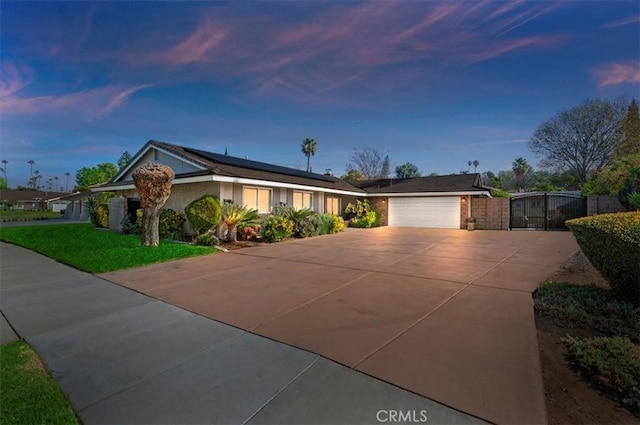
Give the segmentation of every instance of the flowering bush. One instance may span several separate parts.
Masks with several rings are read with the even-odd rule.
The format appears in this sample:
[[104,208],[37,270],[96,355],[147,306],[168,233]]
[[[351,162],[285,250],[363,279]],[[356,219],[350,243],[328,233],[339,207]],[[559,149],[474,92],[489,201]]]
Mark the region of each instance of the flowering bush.
[[295,223],[291,219],[281,216],[273,215],[264,220],[262,231],[264,239],[268,242],[277,242],[290,237],[293,235]]

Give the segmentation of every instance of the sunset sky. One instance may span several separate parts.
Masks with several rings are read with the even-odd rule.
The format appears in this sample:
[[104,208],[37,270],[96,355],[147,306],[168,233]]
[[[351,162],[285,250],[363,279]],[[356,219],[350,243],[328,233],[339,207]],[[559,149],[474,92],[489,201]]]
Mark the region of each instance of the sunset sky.
[[298,168],[307,165],[299,146],[304,138],[315,138],[319,149],[311,163],[315,172],[330,168],[342,175],[352,148],[375,146],[389,155],[393,166],[411,161],[424,173],[450,174],[467,169],[467,161],[478,159],[480,171],[508,169],[514,158],[522,156],[535,166],[540,161],[529,152],[526,141],[541,122],[589,98],[640,97],[640,3],[636,1],[475,1],[471,2],[395,1],[99,2],[1,2],[0,159],[6,159],[9,185],[27,184],[30,159],[46,179],[58,176],[106,161],[115,162],[124,150],[134,153],[150,138],[217,152],[227,149],[231,155]]

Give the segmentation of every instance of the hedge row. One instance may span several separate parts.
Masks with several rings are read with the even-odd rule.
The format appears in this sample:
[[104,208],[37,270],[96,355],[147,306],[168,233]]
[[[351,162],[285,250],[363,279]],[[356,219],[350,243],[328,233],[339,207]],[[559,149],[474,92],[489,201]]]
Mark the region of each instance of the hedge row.
[[613,291],[635,305],[640,304],[640,212],[627,212],[629,213],[606,214],[575,219],[567,221],[566,224],[575,236],[582,250],[589,260],[609,282]]

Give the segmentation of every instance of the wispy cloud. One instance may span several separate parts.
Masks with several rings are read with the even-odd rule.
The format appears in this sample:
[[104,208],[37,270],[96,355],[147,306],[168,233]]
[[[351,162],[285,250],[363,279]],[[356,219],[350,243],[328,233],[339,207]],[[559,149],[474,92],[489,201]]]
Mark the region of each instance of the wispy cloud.
[[636,15],[634,16],[630,16],[630,17],[608,23],[603,26],[606,28],[612,28],[624,26],[632,24],[636,24],[640,23],[640,15]]
[[[432,70],[448,65],[469,65],[521,51],[549,48],[566,40],[562,35],[514,36],[504,34],[552,11],[554,7],[521,1],[502,3],[486,1],[471,5],[457,2],[441,3],[422,2],[397,4],[388,0],[362,3],[341,3],[320,8],[303,20],[287,21],[276,14],[257,13],[234,16],[232,20],[217,7],[208,12],[202,12],[200,22],[180,37],[164,35],[156,50],[149,52],[147,43],[138,44],[133,40],[125,56],[135,66],[147,64],[165,64],[168,72],[192,73],[194,78],[241,79],[257,95],[293,95],[315,100],[330,98],[335,93],[358,85],[385,89],[389,83],[410,88],[412,80],[406,80],[408,75],[421,79]],[[411,68],[419,68],[421,72],[411,72]],[[384,76],[384,82],[377,80],[378,76]]]
[[71,111],[92,118],[106,116],[122,105],[134,92],[150,86],[142,85],[124,89],[117,85],[112,85],[94,89],[78,91],[59,95],[23,97],[13,95],[0,97],[0,112],[4,114],[32,114]]
[[9,59],[5,59],[1,62],[0,69],[1,73],[0,82],[0,101],[11,96],[15,93],[30,85],[33,80],[33,71],[28,67]]
[[603,87],[628,83],[640,83],[640,64],[636,61],[628,61],[630,62],[615,63],[603,65],[597,68],[594,72],[594,76],[598,83],[598,87]]

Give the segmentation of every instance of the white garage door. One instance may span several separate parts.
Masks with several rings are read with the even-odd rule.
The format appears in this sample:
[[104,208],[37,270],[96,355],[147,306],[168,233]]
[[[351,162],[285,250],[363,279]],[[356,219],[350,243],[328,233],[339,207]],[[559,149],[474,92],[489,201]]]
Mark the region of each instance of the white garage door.
[[407,197],[405,198],[389,198],[389,226],[395,226],[438,228],[460,228],[460,197]]

